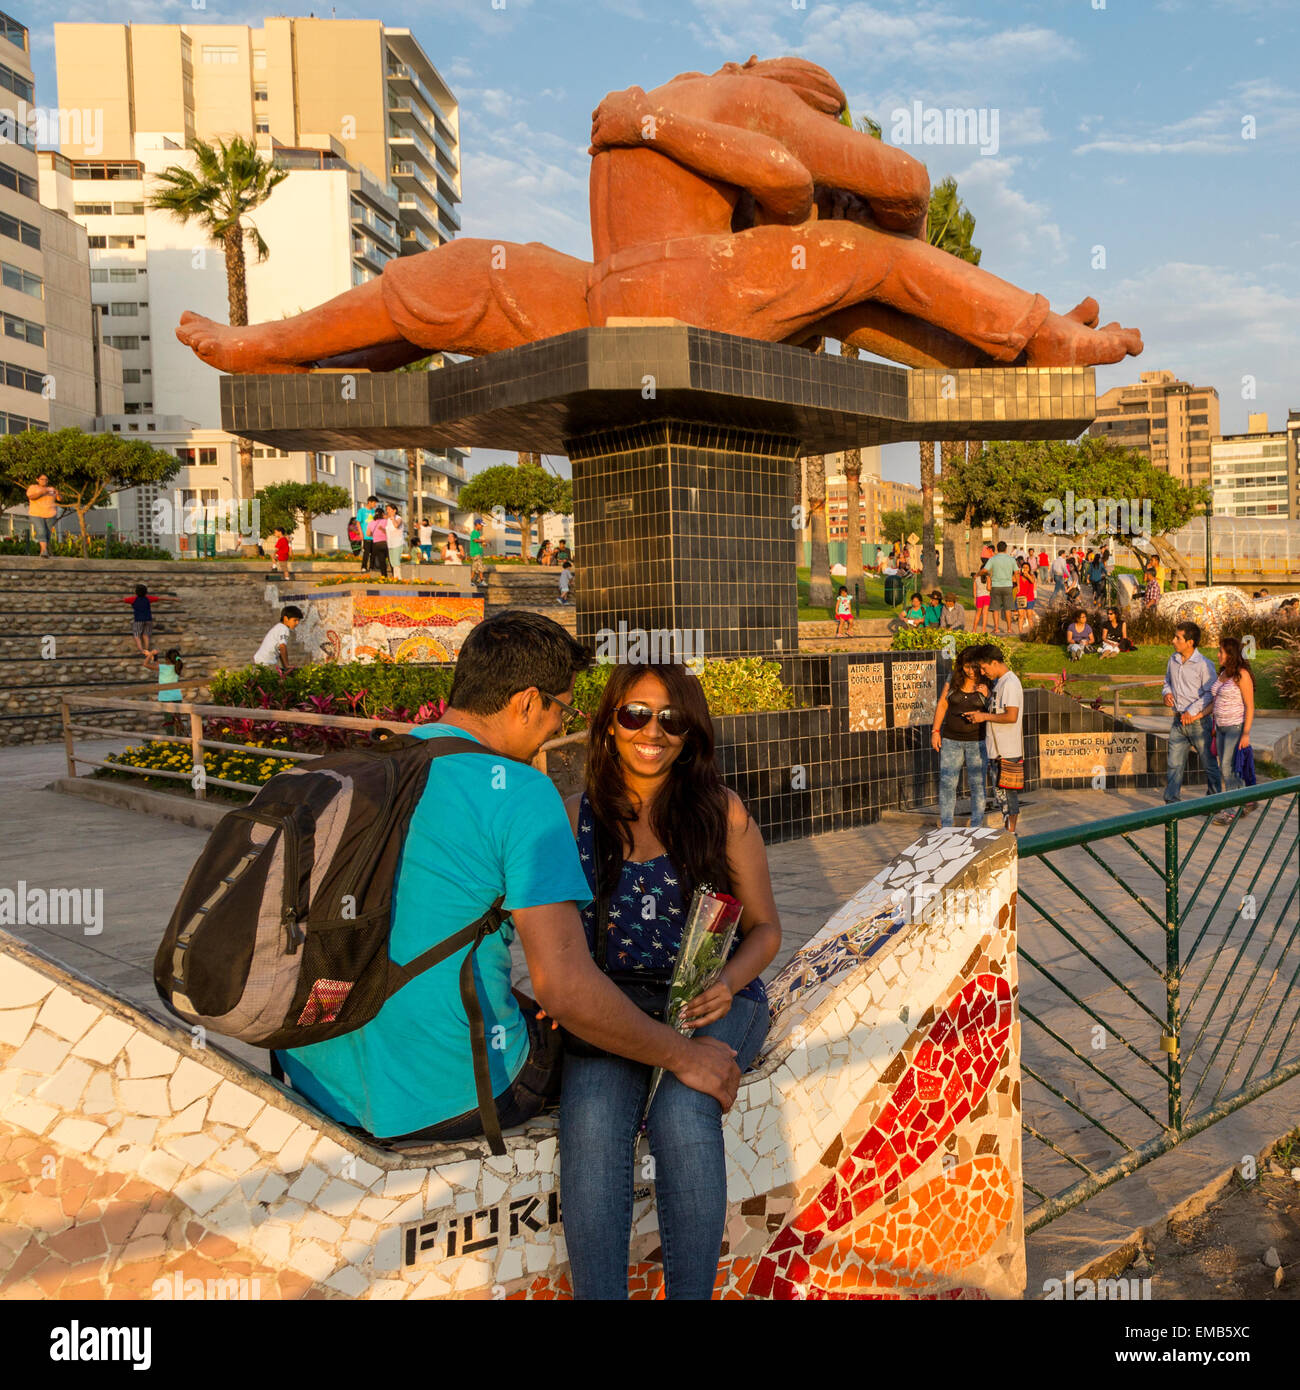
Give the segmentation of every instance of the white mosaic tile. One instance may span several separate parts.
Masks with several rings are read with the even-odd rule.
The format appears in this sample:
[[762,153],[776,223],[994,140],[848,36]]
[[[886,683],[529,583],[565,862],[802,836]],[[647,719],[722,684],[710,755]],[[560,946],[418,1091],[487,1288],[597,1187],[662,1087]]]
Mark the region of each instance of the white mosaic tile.
[[169,1081],[169,1094],[173,1108],[177,1110],[185,1109],[198,1099],[209,1095],[223,1079],[218,1073],[188,1057],[182,1057]]
[[301,1169],[305,1164],[315,1136],[315,1131],[307,1125],[303,1125],[289,1137],[272,1161],[275,1168],[282,1173],[290,1173]]
[[318,1243],[307,1241],[302,1241],[295,1244],[288,1258],[289,1266],[317,1282],[321,1282],[334,1271],[336,1263],[334,1255]]
[[289,1189],[289,1196],[305,1202],[311,1202],[327,1181],[327,1174],[313,1163],[305,1169]]
[[292,1245],[292,1228],[282,1222],[268,1221],[260,1227],[250,1238],[252,1245],[276,1264],[281,1264],[287,1261]]
[[60,1066],[58,1070],[38,1087],[35,1093],[40,1099],[65,1111],[74,1111],[78,1109],[79,1102],[93,1074],[93,1069],[89,1063],[70,1057]]
[[126,1045],[129,1078],[135,1079],[170,1076],[176,1069],[181,1058],[174,1047],[165,1044],[141,1032],[137,1033]]
[[183,1179],[174,1188],[175,1195],[179,1198],[197,1214],[203,1216],[214,1208],[235,1186],[235,1180],[208,1170],[200,1170]]
[[424,1182],[426,1169],[401,1169],[388,1171],[383,1182],[383,1194],[387,1197],[407,1197],[419,1191]]
[[353,1298],[360,1297],[369,1286],[369,1281],[364,1274],[354,1268],[344,1267],[325,1280],[325,1285]]
[[162,1125],[160,1132],[163,1136],[188,1134],[195,1133],[202,1129],[206,1116],[207,1102],[200,1097],[179,1113],[174,1115]]
[[180,1179],[187,1166],[183,1161],[162,1150],[154,1150],[140,1165],[140,1175],[166,1191],[170,1191]]
[[334,1179],[325,1186],[315,1199],[317,1207],[333,1216],[346,1216],[352,1213],[365,1195],[365,1191],[341,1179]]
[[50,1132],[50,1141],[79,1154],[86,1154],[105,1133],[105,1126],[86,1119],[68,1117],[61,1120]]
[[431,1271],[411,1290],[409,1297],[414,1300],[421,1300],[444,1297],[452,1291],[452,1284],[435,1271]]
[[12,1124],[38,1135],[42,1134],[57,1117],[59,1112],[55,1108],[25,1097],[18,1097],[10,1100],[0,1112],[0,1117]]
[[209,1122],[216,1124],[229,1124],[240,1130],[248,1128],[265,1103],[262,1099],[227,1080],[222,1082],[212,1099],[209,1111]]
[[328,1245],[336,1244],[343,1234],[344,1228],[339,1222],[318,1211],[311,1210],[295,1225],[295,1238],[318,1240]]
[[22,1046],[11,1056],[6,1065],[10,1070],[35,1072],[43,1076],[49,1076],[61,1065],[71,1049],[71,1043],[40,1030],[32,1032]]
[[10,956],[0,954],[0,1009],[18,1008],[41,1002],[54,988],[54,982]]
[[10,1009],[0,1012],[0,1044],[17,1048],[24,1042],[29,1033],[38,1013],[38,1006],[33,1005],[22,1009]]
[[237,1177],[241,1176],[260,1161],[260,1153],[249,1145],[237,1139],[224,1147],[211,1161],[213,1167]]
[[122,1104],[129,1112],[146,1116],[169,1116],[173,1111],[168,1095],[166,1082],[161,1079],[139,1080],[135,1081],[123,1079],[117,1082],[118,1095]]

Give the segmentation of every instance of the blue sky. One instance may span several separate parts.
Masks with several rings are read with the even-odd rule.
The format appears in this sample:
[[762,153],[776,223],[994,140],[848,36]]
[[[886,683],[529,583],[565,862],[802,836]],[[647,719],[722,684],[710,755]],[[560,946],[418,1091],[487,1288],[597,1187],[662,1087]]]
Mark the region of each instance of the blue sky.
[[[426,3],[332,8],[337,17],[375,17],[412,30],[462,100],[463,234],[543,241],[572,254],[588,256],[586,154],[592,109],[605,92],[635,84],[649,88],[684,70],[711,70],[727,60],[795,53],[828,66],[849,94],[853,114],[872,113],[891,138],[896,110],[981,107],[999,122],[996,152],[965,145],[908,146],[937,180],[951,172],[974,215],[984,268],[1046,295],[1059,311],[1092,293],[1104,316],[1142,329],[1147,350],[1127,366],[1098,368],[1098,390],[1136,378],[1137,370],[1167,369],[1220,390],[1224,431],[1244,430],[1249,410],[1267,410],[1275,428],[1300,401],[1300,182],[1300,86],[1295,77],[1300,5],[1291,0],[1074,0],[835,3],[789,0],[496,0],[430,0]],[[12,11],[31,27],[38,104],[54,101],[54,20],[259,23],[266,8],[212,0],[196,11],[189,0],[65,0]],[[885,475],[916,482],[916,447],[899,445],[885,451]],[[1243,400],[1243,378],[1254,378],[1257,400]]]

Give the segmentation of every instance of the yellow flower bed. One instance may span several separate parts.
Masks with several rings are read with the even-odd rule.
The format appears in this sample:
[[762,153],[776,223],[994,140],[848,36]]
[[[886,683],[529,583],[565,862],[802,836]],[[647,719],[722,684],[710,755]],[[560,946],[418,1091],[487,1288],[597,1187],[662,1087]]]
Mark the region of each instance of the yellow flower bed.
[[[269,754],[237,753],[226,750],[205,750],[203,760],[204,770],[207,778],[242,783],[259,787],[276,774],[294,767],[296,762]],[[194,770],[191,749],[179,745],[163,743],[150,743],[131,747],[122,753],[108,756],[106,760],[125,771],[137,771],[144,774],[156,770],[192,776]]]

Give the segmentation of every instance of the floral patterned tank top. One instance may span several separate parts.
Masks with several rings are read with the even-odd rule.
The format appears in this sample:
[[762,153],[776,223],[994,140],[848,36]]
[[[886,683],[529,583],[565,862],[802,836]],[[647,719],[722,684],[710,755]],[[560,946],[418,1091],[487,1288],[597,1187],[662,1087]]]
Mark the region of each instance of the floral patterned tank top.
[[[608,906],[609,924],[606,952],[606,968],[612,973],[645,972],[648,978],[666,981],[671,977],[686,921],[689,904],[683,901],[679,874],[672,860],[665,854],[644,862],[626,860]],[[581,863],[594,896],[596,889],[597,866],[594,843],[594,825],[585,793],[579,808],[577,842]],[[581,911],[589,947],[594,954],[596,937],[596,910],[594,900]],[[767,997],[761,977],[748,983],[737,996],[765,1002]],[[731,954],[738,950],[742,937],[738,931]]]

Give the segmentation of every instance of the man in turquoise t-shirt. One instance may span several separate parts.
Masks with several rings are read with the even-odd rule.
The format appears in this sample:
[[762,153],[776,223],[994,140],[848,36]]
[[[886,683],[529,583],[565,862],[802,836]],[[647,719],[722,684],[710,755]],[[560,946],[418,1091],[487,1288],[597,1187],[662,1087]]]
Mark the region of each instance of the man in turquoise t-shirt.
[[1009,637],[1011,633],[1011,619],[1016,610],[1014,595],[1014,586],[1016,567],[1013,557],[1007,553],[1007,542],[999,540],[995,553],[985,561],[982,568],[990,574],[990,611],[993,622],[993,634],[998,633],[998,614],[1006,614],[1006,630]]
[[357,515],[358,526],[362,537],[362,551],[360,568],[362,572],[368,572],[373,566],[373,543],[369,533],[368,527],[378,505],[378,499],[372,496],[368,498],[365,506],[358,508]]
[[[687,1039],[643,1014],[594,966],[577,909],[591,898],[562,799],[548,777],[528,765],[544,742],[560,733],[576,673],[587,666],[587,653],[560,625],[538,614],[511,610],[476,625],[462,646],[447,711],[438,724],[414,730],[419,737],[468,737],[489,751],[450,754],[433,762],[403,848],[395,886],[390,955],[403,965],[481,916],[500,895],[513,923],[480,944],[473,966],[487,1037],[492,1090],[502,1128],[525,1122],[558,1088],[558,1033],[525,1012],[511,989],[510,943],[517,928],[537,1001],[550,1017],[599,1047],[642,1062],[666,1066],[686,1084],[712,1095],[728,1109],[740,1080],[732,1050],[714,1039]],[[330,1116],[382,1138],[459,1139],[480,1135],[469,1028],[458,985],[466,948],[407,983],[363,1028],[280,1056],[293,1086]]]

